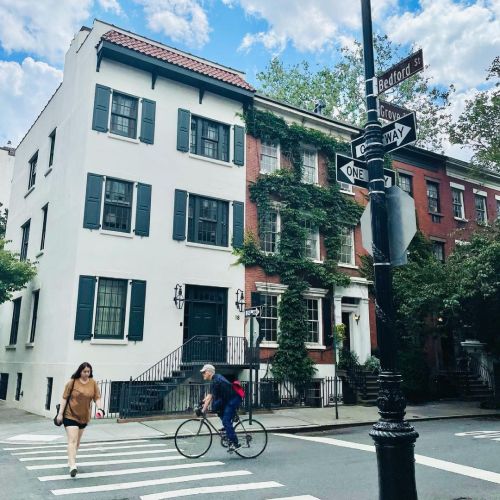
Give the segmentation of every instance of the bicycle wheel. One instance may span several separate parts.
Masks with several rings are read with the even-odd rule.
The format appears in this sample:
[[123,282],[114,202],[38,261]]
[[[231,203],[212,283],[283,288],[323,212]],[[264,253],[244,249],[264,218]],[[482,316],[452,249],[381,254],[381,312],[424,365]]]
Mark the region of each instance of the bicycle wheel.
[[238,441],[241,445],[240,449],[235,450],[238,455],[244,458],[256,458],[265,450],[268,440],[267,432],[265,428],[261,423],[254,419],[252,419],[252,423],[251,425],[249,419],[245,419],[239,421],[235,427],[235,431]]
[[212,432],[206,421],[199,419],[189,419],[182,423],[177,429],[174,440],[175,446],[179,453],[187,458],[198,458],[205,454],[209,449],[212,443]]

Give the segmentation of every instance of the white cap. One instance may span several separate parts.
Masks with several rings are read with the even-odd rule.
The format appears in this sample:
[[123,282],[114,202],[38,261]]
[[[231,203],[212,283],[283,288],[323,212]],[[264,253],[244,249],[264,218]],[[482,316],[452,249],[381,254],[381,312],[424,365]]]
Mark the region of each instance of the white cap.
[[215,367],[213,365],[209,364],[205,364],[200,371],[202,373],[206,371],[213,373],[215,373]]

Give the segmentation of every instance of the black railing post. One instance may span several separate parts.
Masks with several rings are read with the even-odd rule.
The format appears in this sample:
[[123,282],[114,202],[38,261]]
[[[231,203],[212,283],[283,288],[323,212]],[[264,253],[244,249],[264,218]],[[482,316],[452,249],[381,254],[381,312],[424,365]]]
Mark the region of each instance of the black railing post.
[[383,162],[384,150],[381,124],[378,120],[378,114],[374,82],[375,74],[370,0],[361,0],[362,14],[366,101],[367,107],[367,122],[365,126],[365,156],[369,177],[369,193],[371,208],[371,227],[373,242],[374,277],[376,304],[376,323],[382,370],[379,377],[379,393],[377,401],[380,417],[370,433],[375,443],[378,463],[379,495],[380,500],[417,500],[415,477],[414,443],[419,434],[404,419],[406,403],[401,387],[402,377],[396,370],[396,338],[394,322],[391,264],[390,259],[386,201]]

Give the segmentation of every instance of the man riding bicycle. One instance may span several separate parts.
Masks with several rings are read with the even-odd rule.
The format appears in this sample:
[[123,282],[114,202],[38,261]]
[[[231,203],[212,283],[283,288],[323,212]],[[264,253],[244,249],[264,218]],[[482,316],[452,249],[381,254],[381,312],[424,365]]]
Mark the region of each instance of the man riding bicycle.
[[241,447],[233,426],[233,420],[243,399],[235,392],[231,383],[223,376],[219,374],[215,374],[215,366],[206,363],[200,371],[202,373],[203,379],[211,381],[210,389],[210,393],[206,395],[203,401],[202,411],[204,414],[212,403],[212,411],[217,413],[223,424],[226,435],[230,443],[228,451],[234,451]]

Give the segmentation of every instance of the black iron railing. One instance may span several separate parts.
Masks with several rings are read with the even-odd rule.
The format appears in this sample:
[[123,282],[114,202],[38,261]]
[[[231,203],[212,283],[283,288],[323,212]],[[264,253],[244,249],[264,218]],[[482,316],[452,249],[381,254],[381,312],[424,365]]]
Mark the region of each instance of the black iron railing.
[[474,376],[490,389],[493,390],[493,375],[489,368],[477,358],[470,355],[466,355],[459,359],[457,365],[457,372],[465,378],[465,391],[470,393],[469,380],[468,375]]

